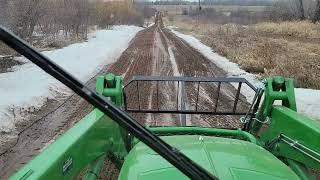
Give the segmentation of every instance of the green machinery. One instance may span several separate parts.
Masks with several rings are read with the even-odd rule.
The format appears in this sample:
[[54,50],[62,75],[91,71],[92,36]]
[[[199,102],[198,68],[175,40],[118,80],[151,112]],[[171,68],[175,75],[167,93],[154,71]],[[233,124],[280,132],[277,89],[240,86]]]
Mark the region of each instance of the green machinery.
[[[119,169],[118,179],[137,179],[141,180],[158,179],[283,179],[315,179],[320,169],[320,124],[316,121],[303,116],[297,113],[294,91],[293,80],[281,77],[266,79],[264,89],[257,89],[244,79],[240,78],[206,78],[184,77],[134,77],[132,81],[123,86],[121,77],[110,74],[98,77],[96,83],[96,92],[92,91],[49,59],[3,28],[0,28],[0,40],[29,59],[45,71],[63,83],[97,108],[88,114],[15,174],[9,178],[13,180],[54,179],[97,179],[103,167],[105,161],[113,161]],[[182,126],[160,127],[143,127],[124,111],[132,113],[151,113],[208,114],[220,116],[242,116],[241,121],[244,127],[237,129],[224,129],[187,126],[186,117],[180,116]],[[144,109],[139,102],[147,100],[141,96],[148,93],[141,92],[142,82],[153,82],[153,87],[161,88],[161,84],[174,84],[180,106],[174,110],[162,109],[158,106],[154,109]],[[217,111],[217,104],[212,111],[205,111],[198,107],[198,100],[199,90],[202,83],[206,83],[216,94],[218,104],[222,83],[237,85],[234,101],[230,106],[230,111]],[[241,95],[241,89],[245,85],[249,86],[256,94],[252,102],[245,111],[236,105],[245,98]],[[184,94],[191,89],[186,87],[188,83],[194,83],[195,90],[193,94],[196,95],[195,110],[188,110],[186,104],[187,98]],[[156,89],[152,94],[156,94],[155,99],[159,101],[163,100]],[[275,101],[280,101],[281,105],[276,105]]]
[[[267,79],[265,85],[264,98],[255,116],[245,119],[246,125],[244,129],[224,129],[193,127],[149,127],[149,130],[161,137],[167,143],[174,146],[195,162],[220,179],[315,179],[313,171],[320,170],[320,124],[316,121],[303,116],[297,113],[292,80],[280,77]],[[120,170],[119,179],[186,179],[187,177],[150,148],[129,134],[126,130],[117,125],[112,119],[105,115],[98,108],[94,110],[40,154],[14,175],[10,179],[71,179],[77,177],[80,172],[86,170],[82,178],[87,179],[96,179],[102,167],[104,161],[110,158],[119,164]],[[124,106],[124,91],[121,77],[109,74],[97,78],[96,92],[110,98],[118,107]],[[272,105],[277,100],[282,101],[282,105]]]

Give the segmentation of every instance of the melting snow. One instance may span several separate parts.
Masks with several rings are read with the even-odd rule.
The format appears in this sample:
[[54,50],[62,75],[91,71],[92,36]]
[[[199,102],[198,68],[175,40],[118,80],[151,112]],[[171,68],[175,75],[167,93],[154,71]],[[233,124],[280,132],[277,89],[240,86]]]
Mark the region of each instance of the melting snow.
[[295,88],[295,94],[297,105],[297,107],[298,111],[308,116],[309,117],[320,120],[320,90],[309,89],[299,88]]
[[[248,73],[243,70],[235,63],[231,62],[226,58],[221,56],[216,53],[209,47],[200,42],[198,39],[193,36],[184,34],[171,29],[171,31],[179,37],[183,39],[191,46],[196,49],[204,55],[218,66],[228,73],[228,76],[233,77],[242,77],[248,80],[252,84],[257,87],[262,87],[263,84],[258,80],[254,74]],[[299,88],[295,88],[295,92],[298,112],[302,113],[312,118],[319,119],[320,121],[320,90],[307,89]],[[249,101],[253,99],[254,94],[255,93],[245,86],[247,88],[240,92],[246,96]]]
[[[47,56],[81,81],[86,82],[102,69],[104,65],[114,62],[128,46],[130,41],[141,28],[134,26],[116,26],[110,30],[99,30],[89,35],[89,40],[86,42],[73,44],[61,49],[42,52]],[[2,73],[0,75],[0,92],[1,96],[0,105],[0,131],[11,132],[14,128],[14,122],[18,118],[15,110],[23,108],[36,109],[41,107],[46,102],[48,98],[54,98],[59,92],[67,95],[71,93],[66,87],[36,66],[33,63],[29,62],[25,64],[14,68],[14,72]]]

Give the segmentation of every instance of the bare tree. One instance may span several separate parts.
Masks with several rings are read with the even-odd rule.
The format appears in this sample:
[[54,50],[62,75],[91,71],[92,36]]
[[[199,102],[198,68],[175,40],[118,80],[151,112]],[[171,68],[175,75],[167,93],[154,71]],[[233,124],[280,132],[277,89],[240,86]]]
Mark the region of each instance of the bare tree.
[[268,11],[272,13],[270,13],[270,18],[273,20],[299,20],[310,19],[310,20],[314,19],[316,10],[316,5],[319,0],[276,0],[278,1],[274,1],[272,6],[268,7]]
[[153,14],[147,6],[143,4],[139,10],[134,6],[132,0],[116,1],[90,0],[0,0],[0,24],[10,29],[19,36],[31,42],[40,43],[44,45],[57,42],[63,43],[67,40],[82,39],[87,39],[88,27],[92,25],[100,25],[100,27],[104,27],[115,24],[132,24],[143,25],[143,15],[150,16]]
[[40,9],[41,11],[42,6],[46,3],[46,0],[14,0],[13,5],[13,12],[12,16],[13,22],[12,27],[13,31],[17,33],[19,36],[23,38],[30,37],[32,34],[36,25],[39,21],[42,15]]
[[303,0],[298,0],[298,8],[300,15],[300,20],[304,20],[305,19],[305,15],[303,3]]
[[313,18],[312,21],[314,23],[318,21],[320,21],[320,0],[317,0],[317,3],[315,13]]
[[7,0],[0,0],[0,25],[6,26],[6,28],[9,24],[8,19],[9,1]]

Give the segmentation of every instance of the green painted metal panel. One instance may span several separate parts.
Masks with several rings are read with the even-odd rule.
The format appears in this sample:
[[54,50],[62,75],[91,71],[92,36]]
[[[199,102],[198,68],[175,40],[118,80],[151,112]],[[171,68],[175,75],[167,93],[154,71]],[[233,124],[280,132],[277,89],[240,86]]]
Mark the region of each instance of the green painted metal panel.
[[239,129],[235,130],[225,129],[209,128],[201,127],[151,127],[153,128],[148,128],[148,129],[156,134],[161,136],[166,135],[190,135],[192,134],[197,135],[214,136],[234,138],[244,140],[251,142],[255,144],[258,144],[257,139],[252,135],[246,132]]
[[[287,166],[269,152],[256,144],[246,141],[234,139],[218,137],[213,137],[197,135],[178,135],[174,136],[162,136],[162,139],[184,153],[194,161],[221,179],[299,179],[297,175]],[[122,167],[119,178],[121,180],[130,179],[135,180],[154,179],[152,180],[161,179],[188,179],[184,175],[175,168],[164,159],[140,141],[129,153]]]
[[316,180],[316,176],[315,178],[314,175],[307,173],[307,171],[304,167],[303,168],[301,164],[293,160],[289,159],[286,160],[289,167],[299,176],[301,180]]
[[[267,143],[274,139],[278,137],[280,133],[281,133],[291,138],[315,151],[319,153],[320,151],[320,124],[319,122],[306,117],[286,107],[282,106],[273,106],[271,114],[271,123],[264,133],[260,137],[262,142]],[[313,168],[320,169],[320,163],[305,155],[288,145],[281,142],[277,142],[271,151],[277,156],[284,157],[295,160]]]
[[260,122],[266,122],[268,115],[269,117],[272,109],[272,107],[273,103],[277,100],[281,101],[282,105],[287,107],[295,111],[296,111],[296,104],[295,99],[294,86],[293,79],[280,77],[281,76],[277,76],[272,78],[268,78],[265,83],[264,96],[265,96],[261,106],[258,111],[257,115],[256,116],[257,121],[253,121],[250,131],[253,134],[258,135],[258,134],[260,130],[263,125],[264,124]]
[[[293,80],[288,78],[278,77],[266,79],[265,86],[265,96],[262,104],[257,113],[256,119],[252,122],[250,132],[260,138],[258,138],[261,143],[276,156],[277,156],[287,163],[291,162],[296,165],[291,167],[298,173],[301,178],[310,177],[307,172],[303,172],[304,166],[306,166],[318,169],[320,168],[320,145],[320,127],[318,122],[303,116],[297,113],[294,90]],[[276,100],[281,102],[283,106],[277,106],[273,105]],[[307,152],[302,150],[307,149]],[[287,137],[287,140],[283,139]]]
[[105,76],[98,76],[96,82],[96,91],[106,97],[110,97],[112,102],[114,102],[117,106],[121,107],[123,105],[124,101],[123,92],[122,81],[122,77],[120,76],[116,76],[110,73]]
[[120,132],[117,125],[100,111],[95,109],[72,128],[65,133],[39,155],[31,161],[14,175],[10,179],[14,180],[17,179],[72,179],[84,168],[91,162],[102,156],[108,152],[113,152],[119,155],[123,155],[125,150],[123,141],[122,141]]
[[103,166],[105,161],[106,161],[106,155],[104,155],[100,157],[90,165],[90,169],[86,172],[88,173],[81,179],[88,180],[93,180],[97,179],[97,174],[100,174],[100,172]]

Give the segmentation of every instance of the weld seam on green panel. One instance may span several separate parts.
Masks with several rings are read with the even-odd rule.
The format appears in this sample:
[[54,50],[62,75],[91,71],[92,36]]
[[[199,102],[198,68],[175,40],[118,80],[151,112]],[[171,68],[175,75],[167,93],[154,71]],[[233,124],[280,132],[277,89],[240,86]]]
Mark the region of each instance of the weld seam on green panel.
[[250,134],[239,129],[235,130],[223,129],[210,128],[194,127],[151,127],[150,130],[155,133],[159,135],[166,135],[170,134],[174,135],[197,134],[201,135],[201,134],[205,135],[214,136],[216,135],[221,136],[232,136],[238,139],[241,138],[253,143],[259,145],[259,144],[254,136]]

